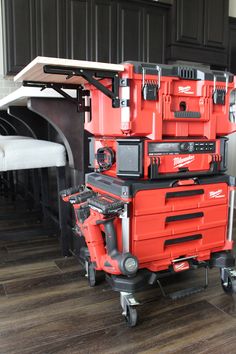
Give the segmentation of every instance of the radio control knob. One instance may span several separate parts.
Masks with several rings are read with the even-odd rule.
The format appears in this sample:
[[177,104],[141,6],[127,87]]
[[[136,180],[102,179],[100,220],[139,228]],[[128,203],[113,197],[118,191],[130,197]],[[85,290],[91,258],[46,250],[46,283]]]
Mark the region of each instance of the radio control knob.
[[190,144],[187,142],[183,142],[185,143],[181,143],[180,146],[180,151],[184,151],[185,152],[190,150]]

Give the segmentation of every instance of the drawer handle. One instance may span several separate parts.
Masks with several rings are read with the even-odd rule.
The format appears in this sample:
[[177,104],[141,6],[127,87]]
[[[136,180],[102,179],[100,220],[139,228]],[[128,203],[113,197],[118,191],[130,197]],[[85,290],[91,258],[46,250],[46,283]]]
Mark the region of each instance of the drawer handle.
[[199,212],[197,213],[193,213],[180,215],[170,216],[166,218],[166,223],[178,221],[186,220],[190,219],[199,218],[204,216],[204,213],[203,212]]
[[176,192],[170,192],[166,193],[166,199],[182,197],[186,197],[191,196],[200,195],[204,194],[204,190],[203,189],[199,189],[197,190],[180,191]]
[[188,242],[196,240],[202,239],[202,234],[194,234],[196,235],[187,236],[174,239],[170,239],[165,241],[164,243],[164,247],[171,245],[182,243]]
[[175,111],[174,113],[174,117],[177,118],[201,118],[201,114],[200,112],[190,111]]

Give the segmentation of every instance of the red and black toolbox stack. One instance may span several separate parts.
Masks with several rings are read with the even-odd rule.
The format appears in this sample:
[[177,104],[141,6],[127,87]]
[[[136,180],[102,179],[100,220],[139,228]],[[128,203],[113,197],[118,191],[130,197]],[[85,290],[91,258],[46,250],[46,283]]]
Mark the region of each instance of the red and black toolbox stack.
[[[234,200],[236,179],[225,174],[227,167],[227,135],[236,131],[236,115],[235,102],[236,88],[234,76],[227,72],[215,71],[198,67],[186,67],[175,65],[162,65],[133,62],[123,63],[124,71],[116,74],[116,82],[108,77],[99,78],[99,85],[85,84],[84,96],[90,96],[91,108],[85,118],[85,129],[94,136],[90,139],[90,167],[95,171],[86,175],[86,185],[78,190],[63,191],[63,199],[73,204],[76,218],[76,232],[81,241],[80,257],[85,264],[90,285],[96,285],[96,271],[105,271],[107,280],[113,289],[120,292],[123,314],[130,326],[136,325],[137,319],[135,292],[148,285],[157,284],[161,287],[161,279],[169,274],[199,267],[209,268],[219,267],[223,289],[227,292],[236,292],[236,275],[234,268],[235,261],[232,253],[233,243],[232,239]],[[195,292],[200,288],[192,288],[172,294],[172,298]],[[114,91],[114,83],[118,84],[117,96],[109,97],[108,90]]]

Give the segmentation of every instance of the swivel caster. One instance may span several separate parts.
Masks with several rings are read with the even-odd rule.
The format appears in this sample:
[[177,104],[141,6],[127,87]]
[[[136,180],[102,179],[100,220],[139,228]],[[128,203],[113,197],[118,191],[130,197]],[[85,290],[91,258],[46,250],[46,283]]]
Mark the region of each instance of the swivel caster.
[[86,267],[86,275],[84,275],[88,278],[88,282],[90,287],[94,287],[96,284],[96,270],[94,268],[93,264],[90,262],[88,261],[87,260],[85,265]]
[[123,310],[122,315],[124,315],[126,322],[128,327],[135,327],[137,324],[138,319],[138,315],[136,307],[140,303],[136,301],[132,293],[120,292],[120,299],[121,305]]
[[225,293],[230,294],[235,294],[236,292],[236,270],[232,268],[221,268],[220,273],[221,271],[221,284],[223,289]]
[[135,327],[137,323],[138,320],[138,316],[137,309],[131,306],[127,306],[126,311],[125,319],[128,327]]

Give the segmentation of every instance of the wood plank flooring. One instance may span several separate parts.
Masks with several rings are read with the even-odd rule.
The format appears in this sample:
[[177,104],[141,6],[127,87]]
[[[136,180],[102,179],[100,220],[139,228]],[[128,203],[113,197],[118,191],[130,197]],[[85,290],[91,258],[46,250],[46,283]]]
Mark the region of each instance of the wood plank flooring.
[[[115,353],[138,353],[147,354],[158,353],[162,354],[169,353],[182,354],[193,353],[236,354],[236,296],[226,296],[221,289],[218,270],[210,270],[210,283],[207,291],[174,301],[162,297],[159,289],[155,288],[141,293],[136,297],[144,304],[139,309],[139,325],[134,328],[127,328],[121,313],[119,302],[119,295],[111,290],[106,282],[102,282],[94,288],[89,288],[82,269],[73,258],[64,259],[60,257],[60,250],[56,237],[52,234],[46,234],[38,222],[37,217],[22,210],[20,217],[16,207],[11,210],[11,203],[0,199],[0,211],[5,217],[0,217],[0,234],[11,234],[12,230],[22,235],[26,229],[39,230],[33,240],[12,241],[5,239],[0,242],[0,354],[40,354]],[[201,285],[203,281],[203,269],[171,277],[166,283],[166,290],[171,291],[195,284]],[[8,217],[8,211],[15,210],[16,218]]]

